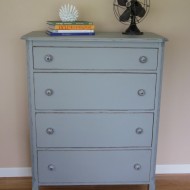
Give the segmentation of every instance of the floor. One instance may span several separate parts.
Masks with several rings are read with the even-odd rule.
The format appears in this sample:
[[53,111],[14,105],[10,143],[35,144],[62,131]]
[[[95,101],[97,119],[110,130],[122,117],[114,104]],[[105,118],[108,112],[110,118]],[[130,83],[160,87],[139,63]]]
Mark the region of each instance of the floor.
[[[178,175],[157,175],[156,180],[156,190],[190,190],[190,174],[182,174]],[[40,190],[147,190],[147,186],[67,186],[65,187],[41,187]],[[0,190],[31,190],[31,178],[0,178]]]

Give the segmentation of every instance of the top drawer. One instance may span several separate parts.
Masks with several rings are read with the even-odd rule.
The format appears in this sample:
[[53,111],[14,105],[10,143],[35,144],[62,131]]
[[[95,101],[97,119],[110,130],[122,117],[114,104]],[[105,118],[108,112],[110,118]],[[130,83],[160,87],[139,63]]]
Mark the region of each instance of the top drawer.
[[48,69],[83,70],[124,70],[122,69],[131,70],[157,70],[157,49],[151,49],[129,48],[87,48],[80,48],[48,47],[33,47],[34,63],[34,69]]

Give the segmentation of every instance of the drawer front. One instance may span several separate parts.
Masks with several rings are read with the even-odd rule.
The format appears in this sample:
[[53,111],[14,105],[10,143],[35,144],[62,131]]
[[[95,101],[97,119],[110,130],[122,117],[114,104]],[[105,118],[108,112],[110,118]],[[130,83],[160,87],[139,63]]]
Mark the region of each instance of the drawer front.
[[36,69],[67,69],[76,70],[80,69],[84,70],[93,69],[119,70],[123,69],[134,70],[157,70],[157,49],[150,49],[128,48],[72,48],[40,47],[33,47],[34,67]]
[[150,166],[150,162],[151,152],[147,150],[127,151],[123,150],[111,151],[105,151],[38,151],[38,166],[39,182],[44,183],[53,183],[82,184],[121,183],[144,181],[149,181]]
[[44,114],[40,113],[36,115],[37,144],[38,147],[130,147],[145,146],[150,147],[152,139],[153,113],[132,114],[118,113],[68,113]]
[[155,92],[156,78],[155,74],[125,74],[111,73],[107,74],[103,73],[34,73],[35,91],[35,103],[36,109],[48,109],[63,110],[61,109],[90,110],[95,109],[99,110],[103,109],[110,110],[130,110],[141,109],[154,109]]

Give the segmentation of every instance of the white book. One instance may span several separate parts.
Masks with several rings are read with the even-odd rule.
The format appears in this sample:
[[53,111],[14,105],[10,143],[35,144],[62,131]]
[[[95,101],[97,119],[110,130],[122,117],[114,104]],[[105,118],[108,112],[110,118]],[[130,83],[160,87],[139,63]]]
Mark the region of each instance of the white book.
[[48,29],[49,32],[54,33],[94,33],[94,30],[56,30]]

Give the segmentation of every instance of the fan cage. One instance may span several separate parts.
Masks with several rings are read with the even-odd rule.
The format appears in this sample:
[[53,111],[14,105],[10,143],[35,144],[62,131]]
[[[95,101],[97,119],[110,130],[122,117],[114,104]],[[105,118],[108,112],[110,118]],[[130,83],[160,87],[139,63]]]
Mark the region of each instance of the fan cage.
[[[128,21],[124,22],[120,21],[120,19],[119,19],[122,14],[126,9],[127,5],[126,7],[122,6],[119,5],[117,0],[114,0],[113,7],[113,9],[115,16],[117,19],[118,20],[123,24],[129,25],[131,22],[131,17]],[[146,0],[142,1],[144,0],[139,1],[141,0],[137,1],[140,3],[145,10],[145,15],[141,18],[137,16],[135,17],[135,21],[137,24],[144,20],[148,13],[149,13],[150,7],[150,0]]]

